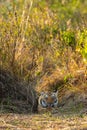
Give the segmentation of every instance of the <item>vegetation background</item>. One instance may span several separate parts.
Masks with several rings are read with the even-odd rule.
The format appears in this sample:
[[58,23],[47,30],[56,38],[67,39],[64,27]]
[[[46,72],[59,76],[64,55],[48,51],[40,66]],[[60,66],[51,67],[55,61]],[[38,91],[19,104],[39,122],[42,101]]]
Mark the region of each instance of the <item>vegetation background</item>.
[[[28,106],[24,109],[25,104],[24,104],[26,98],[28,101],[27,105],[31,104],[33,106],[33,110],[36,106],[35,91],[39,94],[41,91],[52,91],[59,90],[59,100],[61,103],[61,100],[69,98],[71,101],[70,97],[73,93],[77,93],[74,95],[75,103],[80,102],[80,104],[77,108],[82,107],[82,101],[85,105],[85,109],[87,105],[86,99],[87,91],[87,0],[0,0],[0,88],[0,98],[1,104],[0,108],[3,109],[4,103],[6,108],[10,104],[10,110],[15,111],[19,110],[18,112],[25,110]],[[16,103],[14,100],[14,104],[17,104],[18,109],[11,107],[13,100],[10,102],[10,98],[12,98],[11,93],[16,97]],[[19,102],[17,102],[20,99],[25,100],[21,103],[18,107]],[[3,101],[5,97],[7,99],[4,101]],[[20,84],[21,80],[23,85]],[[22,85],[22,90],[20,88]],[[65,102],[67,106],[67,102],[65,101]],[[29,89],[26,87],[29,86]],[[15,95],[14,93],[15,90]],[[74,107],[73,108],[75,111]]]
[[47,0],[49,1],[43,0],[12,0],[14,1],[8,0],[1,0],[0,5],[0,58],[1,66],[6,69],[11,71],[13,74],[18,76],[18,77],[28,81],[33,79],[37,77],[37,78],[41,77],[41,76],[58,69],[62,70],[62,74],[65,70],[67,73],[78,69],[83,67],[86,62],[87,64],[87,22],[86,24],[87,16],[87,1],[85,0]]

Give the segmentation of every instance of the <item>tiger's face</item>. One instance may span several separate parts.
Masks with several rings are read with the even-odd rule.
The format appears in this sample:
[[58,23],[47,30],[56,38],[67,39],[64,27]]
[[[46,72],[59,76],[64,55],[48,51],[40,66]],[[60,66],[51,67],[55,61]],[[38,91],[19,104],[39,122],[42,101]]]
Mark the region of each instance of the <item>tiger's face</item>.
[[38,103],[40,107],[45,108],[52,108],[57,107],[58,103],[58,91],[56,92],[49,92],[51,93],[42,92],[39,98]]

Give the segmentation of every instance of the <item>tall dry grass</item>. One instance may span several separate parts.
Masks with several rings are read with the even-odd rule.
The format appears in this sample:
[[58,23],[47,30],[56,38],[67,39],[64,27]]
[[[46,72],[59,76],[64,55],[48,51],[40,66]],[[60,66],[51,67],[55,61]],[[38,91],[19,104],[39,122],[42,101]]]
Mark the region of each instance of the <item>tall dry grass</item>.
[[[37,85],[41,83],[41,78],[44,82],[44,83],[49,82],[49,84],[51,84],[48,77],[51,77],[50,81],[51,80],[55,81],[55,78],[59,79],[56,75],[60,76],[61,74],[65,76],[65,78],[63,77],[65,80],[68,74],[72,77],[76,72],[78,70],[86,70],[86,63],[87,65],[86,57],[87,53],[86,48],[87,50],[86,41],[87,41],[86,18],[85,16],[80,14],[81,13],[74,13],[71,18],[68,19],[62,23],[55,10],[53,12],[49,5],[45,4],[41,5],[39,2],[31,0],[26,0],[24,1],[8,1],[4,5],[3,1],[1,5],[0,22],[0,31],[1,29],[0,36],[0,63],[1,67],[6,69],[10,71],[20,79],[21,78],[29,82],[30,81],[37,83]],[[78,22],[74,17],[75,15],[78,20]],[[55,75],[52,78],[51,75]],[[44,77],[47,79],[44,81]],[[81,18],[84,17],[84,19]]]

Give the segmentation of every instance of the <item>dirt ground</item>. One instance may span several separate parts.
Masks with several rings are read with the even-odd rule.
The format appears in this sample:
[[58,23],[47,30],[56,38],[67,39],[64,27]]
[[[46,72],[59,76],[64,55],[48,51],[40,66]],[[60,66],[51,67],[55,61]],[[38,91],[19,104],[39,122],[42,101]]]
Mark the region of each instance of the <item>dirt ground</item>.
[[8,113],[2,114],[1,112],[0,117],[0,130],[87,130],[87,117],[86,113],[85,115],[68,114],[58,113],[50,114],[52,113],[36,114],[18,114]]

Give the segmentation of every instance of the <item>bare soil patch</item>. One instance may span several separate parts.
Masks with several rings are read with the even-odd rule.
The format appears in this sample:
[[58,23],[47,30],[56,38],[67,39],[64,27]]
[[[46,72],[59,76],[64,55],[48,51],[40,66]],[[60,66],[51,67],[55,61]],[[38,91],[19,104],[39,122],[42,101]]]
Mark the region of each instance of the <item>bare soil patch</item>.
[[78,115],[66,115],[62,114],[60,115],[59,113],[55,114],[46,113],[44,114],[33,114],[29,115],[28,113],[28,115],[18,114],[13,114],[9,113],[7,114],[0,114],[0,130],[87,130],[87,116],[85,115],[82,116]]

